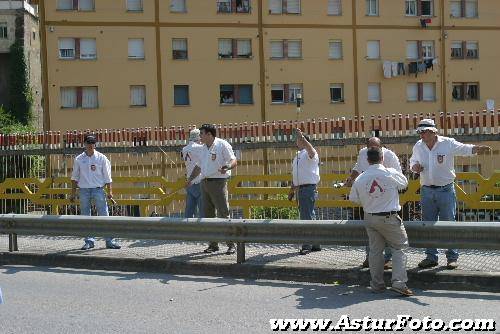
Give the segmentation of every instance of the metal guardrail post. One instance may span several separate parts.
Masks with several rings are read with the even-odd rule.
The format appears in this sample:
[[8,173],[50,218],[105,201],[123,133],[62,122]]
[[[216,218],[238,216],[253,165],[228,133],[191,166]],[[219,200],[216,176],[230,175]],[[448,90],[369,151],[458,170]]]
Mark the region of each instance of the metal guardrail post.
[[18,243],[17,234],[15,233],[11,233],[13,234],[9,234],[9,252],[18,251]]
[[240,264],[245,262],[246,261],[245,256],[245,243],[243,242],[238,242],[237,245],[237,263]]

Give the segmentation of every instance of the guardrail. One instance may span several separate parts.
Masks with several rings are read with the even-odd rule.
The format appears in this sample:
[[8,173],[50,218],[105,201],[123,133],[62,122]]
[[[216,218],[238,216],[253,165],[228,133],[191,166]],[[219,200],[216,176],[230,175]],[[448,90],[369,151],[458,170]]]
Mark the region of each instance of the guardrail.
[[[128,217],[25,215],[5,214],[0,216],[0,234],[9,234],[9,251],[17,251],[17,235],[79,236],[84,237],[89,235],[102,236],[113,236],[121,238],[161,240],[206,241],[208,240],[237,242],[237,263],[245,263],[245,243],[290,244],[298,244],[309,243],[329,245],[344,245],[355,246],[366,245],[368,240],[362,221],[357,220],[337,221],[258,220],[237,219],[231,220],[215,218],[191,219],[176,219],[161,217]],[[412,221],[404,223],[411,247],[427,247],[473,249],[500,249],[500,222],[428,222]]]

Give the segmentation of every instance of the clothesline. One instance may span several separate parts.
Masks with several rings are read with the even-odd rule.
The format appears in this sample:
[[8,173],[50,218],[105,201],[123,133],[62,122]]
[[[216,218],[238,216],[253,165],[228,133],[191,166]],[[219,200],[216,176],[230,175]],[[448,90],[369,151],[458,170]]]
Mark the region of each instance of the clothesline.
[[399,76],[409,74],[407,75],[414,74],[416,78],[419,72],[423,72],[427,73],[428,69],[434,69],[434,65],[438,65],[438,58],[431,58],[422,60],[412,61],[407,64],[403,62],[383,61],[382,66],[384,78],[388,79]]

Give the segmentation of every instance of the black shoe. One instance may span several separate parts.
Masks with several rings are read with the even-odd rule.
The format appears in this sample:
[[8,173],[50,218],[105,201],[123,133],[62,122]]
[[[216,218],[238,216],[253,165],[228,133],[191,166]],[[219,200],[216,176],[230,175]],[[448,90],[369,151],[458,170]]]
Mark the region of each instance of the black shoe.
[[235,246],[229,246],[225,254],[228,255],[234,254],[236,251],[236,250]]
[[311,249],[307,248],[304,249],[304,248],[300,250],[299,253],[301,255],[306,255],[310,253],[311,251]]
[[212,247],[210,246],[204,250],[204,253],[211,253],[219,251],[219,247]]
[[427,258],[423,259],[418,265],[418,267],[425,269],[428,268],[436,267],[438,264],[438,262]]
[[107,243],[106,246],[107,249],[119,249],[122,247],[119,244],[115,243]]
[[81,248],[81,250],[88,250],[92,248],[94,248],[94,243],[92,242],[85,242],[85,243]]
[[362,268],[369,268],[369,259],[367,258],[363,261],[362,266]]
[[316,252],[321,251],[321,247],[312,247],[311,250],[312,252]]

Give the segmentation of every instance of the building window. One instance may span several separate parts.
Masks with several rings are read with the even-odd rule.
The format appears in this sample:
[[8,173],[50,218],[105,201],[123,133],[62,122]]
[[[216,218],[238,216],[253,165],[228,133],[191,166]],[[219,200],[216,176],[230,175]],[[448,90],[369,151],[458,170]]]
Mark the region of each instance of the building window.
[[369,59],[380,59],[380,41],[368,41],[367,44],[367,54],[366,58]]
[[73,38],[60,38],[58,42],[59,46],[59,58],[62,59],[75,59],[75,39]]
[[420,6],[418,15],[425,16],[432,16],[433,14],[433,0],[420,0]]
[[185,105],[189,105],[189,86],[187,85],[174,85],[174,105],[178,106]]
[[380,85],[379,83],[369,83],[368,86],[368,102],[381,102],[381,98]]
[[253,104],[253,92],[252,85],[220,85],[220,104],[226,105],[227,104]]
[[301,12],[301,4],[300,0],[269,0],[269,14],[300,14]]
[[455,18],[478,18],[478,0],[450,0],[450,17]]
[[328,15],[339,16],[343,15],[342,14],[342,0],[328,0]]
[[303,84],[272,84],[271,87],[271,103],[295,103],[297,98],[298,94],[301,94],[302,103],[304,101],[303,90]]
[[131,86],[130,87],[130,105],[133,106],[139,106],[143,107],[146,106],[146,86],[144,85],[133,85]]
[[57,10],[70,10],[77,9],[77,7],[75,8],[73,7],[74,3],[74,1],[72,0],[58,0],[57,5]]
[[173,59],[188,59],[187,39],[183,38],[182,39],[178,38],[174,38],[173,40],[172,38],[172,55]]
[[407,101],[410,102],[414,102],[419,101],[418,96],[419,84],[417,83],[408,83],[407,86]]
[[454,59],[462,59],[464,58],[463,47],[463,42],[461,41],[452,41],[451,46],[451,58]]
[[127,11],[134,12],[142,12],[143,10],[143,1],[141,0],[127,0]]
[[329,59],[342,59],[343,57],[342,45],[342,41],[340,40],[332,40],[334,41],[329,41]]
[[429,102],[433,102],[436,100],[435,93],[435,83],[407,83],[407,101],[410,102],[424,101]]
[[419,55],[418,48],[418,42],[416,41],[407,41],[406,50],[406,58],[411,60],[415,60],[419,58],[418,53]]
[[296,59],[300,59],[302,56],[302,40],[280,40],[278,41],[271,41],[271,59],[281,59],[285,58]]
[[421,41],[421,54],[423,59],[425,60],[434,58],[434,42],[432,41]]
[[5,22],[0,22],[0,39],[7,39],[8,37],[8,32],[7,23]]
[[172,12],[183,13],[187,12],[186,5],[186,0],[171,0],[170,5],[170,11]]
[[80,46],[80,59],[96,59],[96,39],[92,38],[81,38],[80,40],[79,38]]
[[95,9],[95,7],[94,0],[78,0],[78,10],[81,11],[94,11]]
[[252,58],[251,43],[251,39],[219,39],[218,44],[218,55],[220,59],[241,58]]
[[479,100],[479,84],[477,83],[453,83],[452,86],[452,96],[453,100],[457,101],[470,100]]
[[379,11],[378,0],[366,0],[366,15],[369,16],[377,16],[379,15]]
[[408,16],[417,16],[417,0],[405,0],[406,4],[405,14]]
[[422,83],[422,101],[432,102],[436,101],[435,90],[435,84],[433,83]]
[[343,84],[339,83],[335,84],[330,84],[330,100],[333,104],[334,103],[344,102],[344,97]]
[[128,39],[128,58],[131,59],[143,59],[145,58],[144,47],[144,39]]
[[250,11],[250,1],[248,0],[217,0],[217,12],[220,13],[249,13]]
[[94,109],[98,108],[98,88],[94,86],[88,87],[61,87],[60,91],[61,97],[61,108],[73,108]]
[[476,41],[468,41],[464,44],[466,44],[466,58],[475,59],[476,59],[479,57],[478,52],[478,42]]

